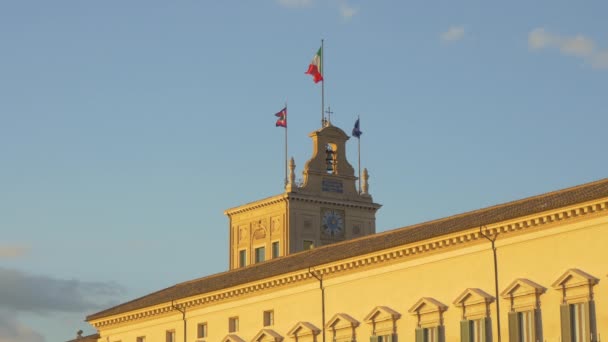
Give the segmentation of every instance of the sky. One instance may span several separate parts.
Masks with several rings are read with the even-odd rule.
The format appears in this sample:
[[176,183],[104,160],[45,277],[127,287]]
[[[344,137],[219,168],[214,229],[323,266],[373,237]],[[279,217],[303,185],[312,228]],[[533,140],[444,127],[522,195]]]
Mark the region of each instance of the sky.
[[[605,178],[608,162],[605,152],[608,121],[608,1],[529,1],[361,1],[351,0],[165,1],[151,0],[0,1],[0,342],[64,341],[75,337],[77,330],[93,333],[84,316],[180,282],[223,271],[228,269],[228,222],[223,210],[283,192],[284,172],[284,130],[275,126],[275,113],[288,103],[289,153],[295,160],[298,178],[313,149],[308,133],[320,128],[321,87],[304,73],[324,38],[325,105],[331,107],[333,124],[349,134],[358,115],[361,119],[361,164],[369,170],[370,193],[383,207],[377,212],[377,231],[384,231]],[[356,166],[356,138],[347,144],[349,161]]]

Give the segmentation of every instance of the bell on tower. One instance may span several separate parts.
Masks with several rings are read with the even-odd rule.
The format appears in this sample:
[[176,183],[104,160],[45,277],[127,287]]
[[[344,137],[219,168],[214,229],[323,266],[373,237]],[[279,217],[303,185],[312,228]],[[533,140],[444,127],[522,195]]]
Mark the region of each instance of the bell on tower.
[[335,157],[335,153],[330,144],[329,143],[326,147],[326,151],[325,151],[327,156],[325,160],[327,165],[326,169],[327,173],[334,173],[336,169],[335,166],[336,162]]

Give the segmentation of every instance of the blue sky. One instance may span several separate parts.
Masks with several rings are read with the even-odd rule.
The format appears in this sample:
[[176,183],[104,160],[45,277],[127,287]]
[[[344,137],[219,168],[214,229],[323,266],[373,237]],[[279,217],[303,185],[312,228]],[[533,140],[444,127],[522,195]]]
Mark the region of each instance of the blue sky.
[[[379,232],[604,178],[608,165],[604,150],[606,145],[608,70],[608,4],[604,1],[361,1],[347,0],[169,1],[3,1],[0,10],[0,340],[10,342],[62,341],[74,337],[77,329],[93,332],[83,321],[85,315],[185,280],[227,270],[227,226],[223,210],[283,191],[283,130],[274,126],[274,114],[289,102],[289,155],[295,157],[298,175],[311,152],[310,132],[320,127],[320,86],[303,73],[324,38],[326,103],[333,110],[332,122],[349,133],[358,114],[361,118],[362,163],[370,172],[370,192],[382,206],[376,219]],[[348,142],[350,161],[356,166],[356,141]]]

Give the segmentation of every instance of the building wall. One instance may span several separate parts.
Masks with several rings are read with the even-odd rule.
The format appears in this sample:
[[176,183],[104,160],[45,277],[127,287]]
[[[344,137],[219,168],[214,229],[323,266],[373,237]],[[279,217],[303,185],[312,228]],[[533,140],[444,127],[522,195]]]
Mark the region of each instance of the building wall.
[[[447,341],[459,341],[462,310],[452,303],[468,288],[478,288],[494,296],[493,260],[489,242],[482,237],[476,236],[478,229],[472,229],[466,234],[454,234],[454,244],[436,249],[421,247],[414,253],[389,260],[380,258],[380,251],[373,262],[361,262],[359,267],[343,269],[340,262],[323,267],[329,271],[324,275],[326,322],[336,314],[344,313],[359,321],[360,325],[354,329],[357,341],[368,341],[373,328],[363,320],[375,307],[386,306],[402,314],[396,322],[399,341],[413,341],[418,318],[407,311],[423,297],[431,297],[449,307],[443,316]],[[540,296],[544,338],[545,342],[560,341],[560,317],[561,291],[554,289],[551,285],[569,269],[577,268],[601,280],[593,287],[596,305],[596,320],[599,334],[608,338],[608,248],[608,213],[604,210],[597,213],[500,233],[497,238],[499,278],[499,293],[518,278],[526,278],[548,289]],[[321,329],[321,294],[318,281],[312,276],[288,285],[264,289],[211,304],[187,307],[187,341],[197,341],[196,332],[198,322],[207,322],[209,335],[204,341],[221,341],[228,333],[228,317],[239,316],[240,329],[235,334],[245,341],[251,341],[263,327],[263,311],[274,310],[274,325],[270,327],[289,341],[294,340],[286,335],[299,321],[310,322]],[[176,329],[176,341],[183,341],[182,315],[175,310],[149,318],[102,326],[97,326],[101,336],[100,342],[135,341],[137,336],[146,336],[146,341],[164,341],[165,330]],[[500,298],[502,339],[508,341],[508,300]],[[495,342],[497,334],[496,308],[494,302],[490,306]],[[327,341],[331,341],[331,332],[327,330]],[[437,242],[444,241],[447,236],[442,236]],[[426,246],[432,246],[432,241],[426,241]],[[323,341],[320,334],[316,341]]]

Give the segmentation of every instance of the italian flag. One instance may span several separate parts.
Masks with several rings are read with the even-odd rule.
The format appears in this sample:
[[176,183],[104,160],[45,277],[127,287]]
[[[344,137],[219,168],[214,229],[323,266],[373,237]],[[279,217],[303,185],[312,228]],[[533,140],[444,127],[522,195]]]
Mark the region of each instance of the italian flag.
[[316,83],[320,82],[318,81],[323,81],[322,70],[322,47],[320,47],[316,54],[313,58],[305,74],[309,74],[313,76],[313,81]]

